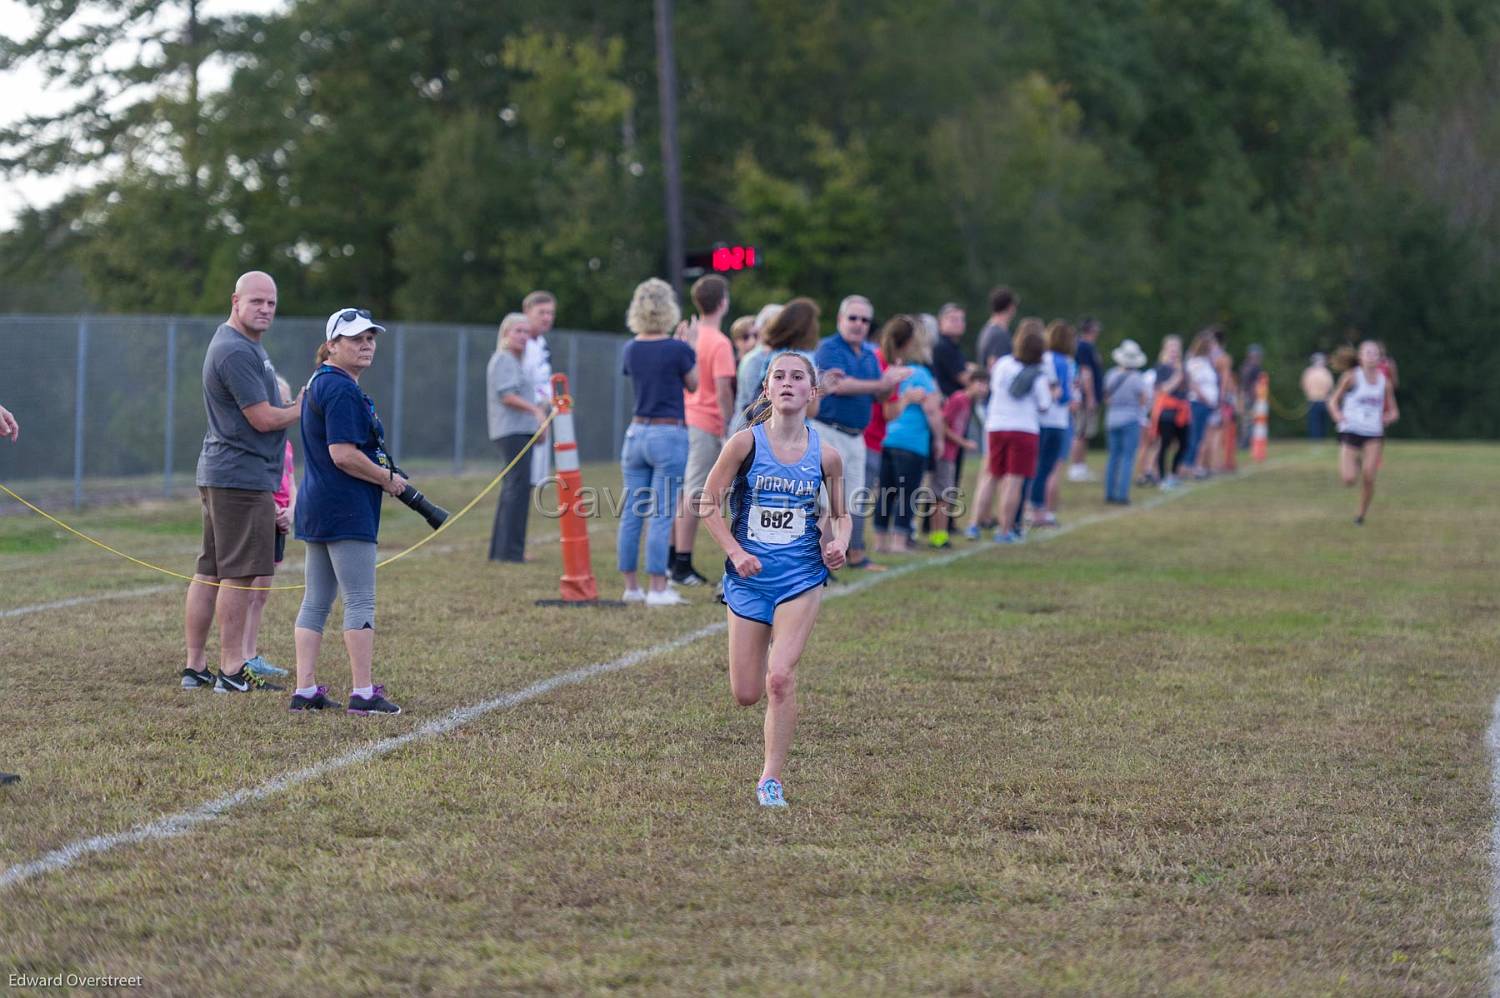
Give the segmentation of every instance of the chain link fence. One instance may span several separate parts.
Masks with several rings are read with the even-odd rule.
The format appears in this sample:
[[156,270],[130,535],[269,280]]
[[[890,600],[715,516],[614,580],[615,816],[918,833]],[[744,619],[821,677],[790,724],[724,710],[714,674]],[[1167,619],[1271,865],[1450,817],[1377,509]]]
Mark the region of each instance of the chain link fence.
[[[221,318],[157,316],[0,316],[0,401],[15,414],[22,428],[19,444],[0,443],[0,481],[50,502],[71,500],[76,508],[87,503],[191,492],[205,425],[201,375],[204,354]],[[407,470],[460,473],[467,467],[484,470],[499,459],[486,431],[485,368],[496,347],[496,327],[444,324],[392,323],[380,339],[376,361],[360,382],[381,411],[391,451]],[[620,367],[627,336],[555,329],[547,335],[553,370],[569,375],[581,456],[584,461],[611,460],[618,454],[633,404]],[[277,318],[262,341],[278,372],[297,390],[313,371],[315,349],[323,341],[324,318]],[[288,437],[300,451],[299,434],[291,432]]]

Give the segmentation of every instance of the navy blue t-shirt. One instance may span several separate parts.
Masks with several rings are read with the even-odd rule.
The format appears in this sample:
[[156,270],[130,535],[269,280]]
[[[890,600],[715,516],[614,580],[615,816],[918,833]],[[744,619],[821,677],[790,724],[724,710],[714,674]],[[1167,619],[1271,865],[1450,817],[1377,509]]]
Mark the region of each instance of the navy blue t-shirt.
[[684,378],[696,365],[696,351],[685,342],[674,338],[648,340],[632,339],[624,348],[622,373],[632,378],[635,400],[634,417],[685,420],[684,391]]
[[1095,403],[1102,405],[1102,385],[1103,373],[1095,345],[1089,341],[1079,338],[1076,345],[1075,358],[1081,370],[1085,367],[1091,371],[1093,382],[1093,391]]
[[377,485],[353,477],[335,466],[329,452],[329,444],[352,443],[367,456],[378,462],[378,440],[383,437],[383,428],[373,404],[350,375],[331,365],[322,365],[314,375],[304,399],[301,421],[304,470],[295,508],[295,530],[297,539],[323,543],[344,540],[377,541],[383,490]]

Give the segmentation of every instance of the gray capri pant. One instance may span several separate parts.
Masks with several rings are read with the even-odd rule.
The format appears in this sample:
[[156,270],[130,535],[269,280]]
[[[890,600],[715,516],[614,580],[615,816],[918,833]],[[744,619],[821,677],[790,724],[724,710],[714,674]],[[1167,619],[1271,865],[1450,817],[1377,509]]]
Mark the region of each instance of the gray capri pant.
[[305,542],[305,594],[296,622],[296,627],[322,633],[335,598],[342,592],[344,604],[344,630],[373,629],[375,617],[375,573],[377,545],[372,542],[345,540],[324,543]]

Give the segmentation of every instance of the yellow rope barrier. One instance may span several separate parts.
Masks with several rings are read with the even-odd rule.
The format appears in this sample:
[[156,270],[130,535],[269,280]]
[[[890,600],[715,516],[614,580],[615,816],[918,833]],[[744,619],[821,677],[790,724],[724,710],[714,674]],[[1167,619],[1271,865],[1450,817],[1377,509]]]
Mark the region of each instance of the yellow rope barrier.
[[[245,586],[222,582],[207,582],[164,567],[150,563],[125,553],[61,520],[32,503],[0,482],[0,490],[32,511],[73,535],[125,560],[142,567],[183,581],[220,588],[247,591],[292,591],[306,589],[305,585]],[[489,495],[529,452],[546,431],[556,415],[555,409],[550,412],[530,439],[512,461],[475,497],[434,531],[406,549],[377,563],[377,569],[385,567],[416,551],[442,533]]]
[[1310,408],[1310,403],[1304,402],[1296,411],[1292,411],[1281,405],[1276,398],[1268,393],[1268,399],[1271,406],[1281,418],[1289,420],[1299,420],[1305,416]]

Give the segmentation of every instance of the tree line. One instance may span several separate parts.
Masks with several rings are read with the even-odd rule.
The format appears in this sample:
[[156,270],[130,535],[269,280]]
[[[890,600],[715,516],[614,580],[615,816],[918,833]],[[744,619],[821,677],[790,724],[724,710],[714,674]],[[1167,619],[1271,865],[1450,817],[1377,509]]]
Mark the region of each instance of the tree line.
[[[884,314],[960,301],[977,317],[993,284],[1016,288],[1025,314],[1103,317],[1106,346],[1128,335],[1152,349],[1164,334],[1225,324],[1235,353],[1262,343],[1277,395],[1290,402],[1306,354],[1364,337],[1380,338],[1402,366],[1403,434],[1488,437],[1500,429],[1500,395],[1482,390],[1500,363],[1489,329],[1500,278],[1500,22],[1485,0],[1028,0],[915,4],[902,0],[705,0],[678,8],[675,26],[687,244],[701,249],[719,240],[761,246],[766,266],[734,279],[736,313],[796,294],[813,295],[829,312],[844,293],[866,292]],[[55,204],[27,211],[0,241],[0,310],[218,312],[237,273],[258,266],[278,277],[285,310],[311,315],[353,301],[405,320],[493,322],[535,286],[557,293],[564,326],[617,330],[635,282],[665,270],[652,9],[643,3],[294,0],[272,15],[203,15],[196,0],[28,2],[38,28],[0,46],[0,69],[28,62],[79,88],[80,102],[58,114],[28,116],[0,133],[0,168],[34,175],[88,165],[99,179]],[[212,67],[229,77],[221,89],[203,85]],[[118,56],[124,38],[137,40],[132,60]]]

